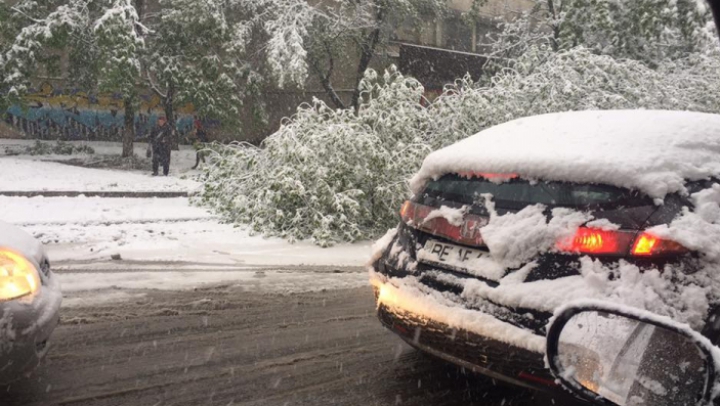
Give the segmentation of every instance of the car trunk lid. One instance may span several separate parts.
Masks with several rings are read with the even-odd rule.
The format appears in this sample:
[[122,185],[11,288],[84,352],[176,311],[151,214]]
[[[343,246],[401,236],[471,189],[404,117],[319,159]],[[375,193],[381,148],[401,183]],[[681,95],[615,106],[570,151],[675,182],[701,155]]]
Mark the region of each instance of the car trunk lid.
[[[553,209],[561,207],[588,213],[595,219],[604,219],[619,229],[617,235],[602,231],[585,232],[580,241],[589,246],[605,241],[607,247],[612,238],[628,239],[619,242],[627,246],[657,208],[651,199],[637,192],[612,186],[524,180],[515,175],[463,174],[450,174],[428,183],[425,189],[411,201],[407,202],[400,211],[404,222],[416,230],[418,247],[417,258],[420,262],[431,266],[468,274],[495,281],[524,265],[510,269],[494,260],[492,253],[482,237],[482,228],[489,223],[491,212],[501,215],[518,212],[530,206],[541,207],[548,221],[552,218]],[[620,250],[613,256],[624,256],[628,252]]]

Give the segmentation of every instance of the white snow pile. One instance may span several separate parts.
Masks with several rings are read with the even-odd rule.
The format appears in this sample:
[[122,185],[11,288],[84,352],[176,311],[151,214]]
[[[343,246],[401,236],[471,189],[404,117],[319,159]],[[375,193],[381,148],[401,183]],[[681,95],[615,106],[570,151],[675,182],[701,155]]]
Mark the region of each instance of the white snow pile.
[[90,192],[106,191],[129,192],[191,192],[199,186],[196,181],[169,176],[165,177],[152,177],[147,174],[117,170],[97,169],[72,166],[54,162],[48,162],[26,159],[19,157],[0,157],[0,191],[67,191]]
[[[654,70],[636,61],[595,54],[581,47],[556,52],[534,47],[514,61],[513,69],[499,71],[487,82],[475,83],[466,77],[447,87],[442,95],[430,103],[423,99],[422,85],[391,70],[381,78],[370,70],[362,84],[364,102],[357,113],[332,109],[321,102],[303,106],[258,148],[246,145],[217,146],[214,162],[206,171],[202,201],[230,221],[247,225],[259,233],[291,239],[310,239],[321,245],[376,237],[397,222],[397,210],[410,192],[406,180],[418,171],[426,154],[494,126],[521,117],[564,111],[630,109],[684,110],[720,113],[720,58],[711,55],[689,55],[686,59],[664,62]],[[515,171],[539,149],[576,165],[576,180],[599,179],[611,175],[625,185],[639,185],[655,196],[682,189],[682,181],[672,173],[702,177],[715,170],[717,163],[698,161],[716,154],[718,144],[712,131],[701,137],[687,137],[689,115],[683,124],[666,123],[672,118],[645,124],[630,117],[616,123],[576,122],[586,133],[553,134],[553,118],[546,118],[540,136],[521,137],[520,131],[513,132],[513,125],[490,131],[499,142],[486,151],[462,151],[461,157],[471,153],[492,158],[486,162],[464,163],[468,168],[491,163],[493,167]],[[609,157],[606,165],[597,168],[594,148],[609,151],[614,142],[618,158]],[[555,171],[536,159],[527,174],[553,175]],[[661,151],[670,137],[675,160],[655,162],[651,157],[667,157]],[[438,175],[442,168],[430,167],[423,177]],[[660,130],[662,138],[651,137],[645,130]],[[716,119],[703,117],[700,121],[710,127]],[[474,147],[475,141],[468,141],[457,148]],[[691,160],[673,166],[687,155]],[[589,146],[581,151],[577,147],[585,142]],[[636,159],[626,163],[621,157]],[[557,141],[544,140],[545,135]]]
[[[410,310],[457,328],[478,332],[508,343],[535,351],[542,350],[542,337],[530,337],[528,331],[506,324],[498,331],[488,331],[465,315],[468,305],[478,309],[533,309],[550,312],[572,301],[594,299],[648,311],[686,324],[698,331],[704,327],[710,309],[720,303],[720,250],[717,243],[720,239],[720,183],[692,195],[693,207],[685,207],[677,217],[667,225],[650,228],[648,232],[680,243],[696,252],[696,257],[662,266],[640,265],[624,259],[607,262],[588,256],[580,256],[577,268],[579,274],[556,279],[525,282],[525,278],[537,265],[534,259],[539,255],[557,250],[555,242],[567,235],[573,235],[580,225],[594,224],[605,229],[618,228],[606,220],[593,222],[591,213],[556,208],[550,221],[544,216],[542,205],[529,206],[518,212],[499,215],[488,204],[491,215],[488,225],[480,230],[489,248],[482,256],[466,265],[481,264],[480,268],[467,271],[500,284],[493,288],[479,279],[465,279],[440,271],[429,271],[428,275],[442,281],[463,288],[460,294],[434,291],[421,283],[416,273],[417,265],[397,240],[398,230],[392,229],[375,248],[374,261],[385,251],[399,260],[399,267],[410,272],[408,276],[390,278],[369,269],[372,283],[395,292],[388,304],[404,310]],[[422,261],[425,257],[425,247],[417,247],[417,258]]]
[[411,181],[412,190],[418,194],[428,179],[436,179],[444,174],[469,171],[499,173],[516,173],[526,179],[535,179],[610,184],[631,189],[638,189],[655,198],[662,198],[668,193],[684,191],[684,182],[720,175],[720,115],[673,111],[622,110],[618,111],[592,111],[557,113],[518,119],[491,128],[431,154],[425,160],[420,171]]
[[[179,267],[178,262],[202,263],[205,268],[215,265],[238,266],[283,265],[320,265],[361,266],[366,261],[369,243],[339,244],[328,251],[310,243],[289,244],[286,240],[249,235],[246,231],[229,224],[222,224],[204,208],[191,206],[186,198],[111,198],[89,197],[16,197],[0,196],[0,243],[31,253],[33,248],[43,243],[53,267],[66,266],[75,269],[85,264],[91,269],[138,267],[137,262],[164,264],[172,268]],[[35,238],[27,236],[26,241],[9,225],[4,225],[3,221],[18,226]],[[120,254],[123,261],[110,261],[113,254]]]

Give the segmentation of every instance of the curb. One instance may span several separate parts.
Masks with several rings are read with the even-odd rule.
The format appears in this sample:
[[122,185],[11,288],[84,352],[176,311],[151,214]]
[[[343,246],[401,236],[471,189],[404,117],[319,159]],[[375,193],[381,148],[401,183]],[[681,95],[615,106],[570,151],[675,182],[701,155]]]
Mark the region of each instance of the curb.
[[115,198],[166,198],[189,197],[190,193],[186,192],[172,191],[149,191],[145,192],[131,191],[0,191],[0,196],[19,197],[77,197],[81,196],[90,197]]

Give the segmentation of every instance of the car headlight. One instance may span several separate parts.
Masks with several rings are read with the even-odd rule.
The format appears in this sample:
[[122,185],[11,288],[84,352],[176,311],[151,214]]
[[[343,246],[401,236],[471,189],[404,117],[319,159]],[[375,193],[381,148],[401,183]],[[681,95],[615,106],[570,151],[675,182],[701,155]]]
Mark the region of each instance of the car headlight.
[[35,266],[23,256],[13,251],[0,248],[0,301],[11,300],[36,292],[40,285],[39,275]]

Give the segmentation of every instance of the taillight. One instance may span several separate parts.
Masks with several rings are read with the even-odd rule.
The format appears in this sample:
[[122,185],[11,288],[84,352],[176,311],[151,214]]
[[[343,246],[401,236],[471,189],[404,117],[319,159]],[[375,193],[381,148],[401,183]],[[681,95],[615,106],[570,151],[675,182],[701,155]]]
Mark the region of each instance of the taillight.
[[[405,201],[401,208],[400,213],[401,219],[406,223],[412,220],[412,217],[414,217],[414,205],[411,201],[407,200],[408,201]],[[413,211],[413,213],[410,212]]]
[[672,240],[662,239],[647,232],[642,232],[637,238],[631,252],[635,256],[645,257],[654,256],[667,256],[684,254],[690,251],[687,248]]
[[444,217],[430,217],[430,214],[438,208],[428,206],[414,203],[410,201],[406,201],[401,208],[400,213],[401,218],[404,223],[410,226],[437,236],[441,236],[465,245],[478,246],[483,246],[483,241],[479,229],[488,223],[488,219],[483,217],[472,214],[466,214],[461,225],[452,224]]
[[690,251],[675,241],[662,239],[647,232],[641,232],[621,230],[605,230],[580,226],[573,237],[560,240],[555,244],[558,251],[596,255],[624,256],[628,254],[638,257],[658,257],[680,255]]
[[561,251],[585,254],[606,255],[616,255],[621,256],[626,254],[634,236],[634,232],[615,231],[592,228],[580,227],[573,237],[557,241],[556,248]]
[[635,243],[632,251],[633,255],[651,255],[656,246],[657,246],[658,240],[657,238],[646,233],[642,233],[638,238]]
[[466,171],[464,172],[458,172],[457,174],[462,177],[469,178],[483,178],[489,180],[505,181],[518,178],[520,175],[513,173],[494,173],[480,172]]

